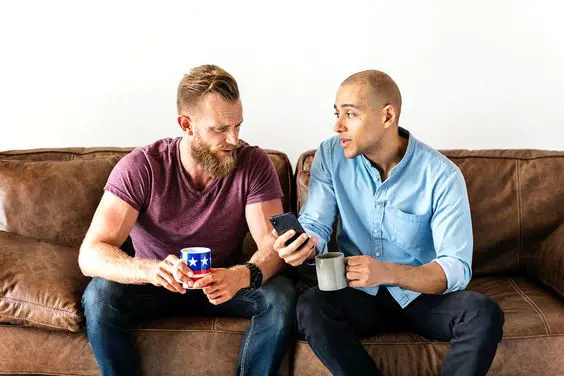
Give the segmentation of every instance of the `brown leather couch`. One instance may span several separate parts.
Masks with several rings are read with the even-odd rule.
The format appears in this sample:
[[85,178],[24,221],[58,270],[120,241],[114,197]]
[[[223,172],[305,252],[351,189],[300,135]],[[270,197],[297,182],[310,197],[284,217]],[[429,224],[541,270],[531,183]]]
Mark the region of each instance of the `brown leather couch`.
[[[95,375],[99,373],[84,331],[80,297],[89,280],[80,273],[77,262],[78,248],[102,193],[107,176],[117,161],[131,149],[119,148],[71,148],[0,152],[0,374]],[[493,151],[445,151],[446,155],[462,168],[468,186],[475,234],[474,277],[468,288],[485,293],[497,301],[505,313],[504,338],[498,349],[490,375],[563,375],[564,355],[564,152],[521,150]],[[189,358],[192,370],[204,375],[226,375],[234,373],[239,345],[248,322],[244,319],[211,317],[178,317],[138,323],[135,329],[143,373],[149,375],[182,375],[186,373],[184,362]],[[364,344],[384,373],[391,375],[432,375],[437,373],[448,345],[400,330],[365,339]],[[306,197],[313,151],[305,152],[299,160],[295,177],[285,153],[268,151],[276,167],[285,195],[284,210],[300,210]],[[293,352],[286,357],[280,373],[284,375],[330,375],[304,340],[298,340]],[[244,248],[248,254],[256,248],[248,236]]]

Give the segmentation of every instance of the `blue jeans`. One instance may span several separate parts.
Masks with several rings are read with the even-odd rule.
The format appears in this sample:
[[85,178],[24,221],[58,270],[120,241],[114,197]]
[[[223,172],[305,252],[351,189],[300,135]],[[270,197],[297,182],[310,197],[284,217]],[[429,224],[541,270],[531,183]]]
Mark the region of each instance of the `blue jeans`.
[[139,375],[139,363],[134,345],[133,332],[129,329],[132,321],[176,314],[181,311],[199,315],[232,316],[251,318],[251,323],[244,336],[239,355],[237,375],[276,375],[283,357],[294,339],[295,325],[295,308],[297,297],[295,289],[290,280],[283,276],[275,276],[258,289],[252,291],[241,290],[229,301],[216,306],[210,304],[202,291],[187,291],[186,294],[173,293],[163,288],[150,285],[126,285],[98,278],[92,280],[83,294],[82,303],[84,308],[88,338],[99,366],[103,375]]
[[385,288],[381,286],[376,297],[352,288],[329,292],[320,291],[317,287],[313,287],[300,296],[297,306],[298,325],[300,331],[308,341],[312,349],[333,375],[380,375],[380,371],[360,342],[360,338],[376,334],[392,326],[406,327],[419,334],[432,339],[451,342],[442,366],[441,375],[473,376],[486,374],[493,360],[498,344],[501,340],[504,315],[499,306],[485,295],[470,291],[460,291],[443,295],[420,295],[403,310]]

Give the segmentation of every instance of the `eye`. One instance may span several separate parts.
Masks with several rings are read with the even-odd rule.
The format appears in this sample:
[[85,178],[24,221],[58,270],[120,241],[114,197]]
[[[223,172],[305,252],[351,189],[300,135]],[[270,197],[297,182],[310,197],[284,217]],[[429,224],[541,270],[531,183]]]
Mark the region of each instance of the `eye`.
[[339,118],[339,114],[340,113],[336,112],[334,114],[336,118]]
[[222,133],[226,131],[226,128],[224,127],[218,127],[220,128],[215,128],[215,131],[219,133]]
[[352,112],[348,111],[346,113],[346,117],[349,118],[355,117],[354,116],[354,114]]

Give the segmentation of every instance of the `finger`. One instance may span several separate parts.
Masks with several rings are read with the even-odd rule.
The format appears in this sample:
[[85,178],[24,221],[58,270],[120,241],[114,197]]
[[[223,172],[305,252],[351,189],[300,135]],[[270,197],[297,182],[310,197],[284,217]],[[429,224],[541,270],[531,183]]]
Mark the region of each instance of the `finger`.
[[309,249],[304,247],[304,248],[300,250],[295,252],[284,258],[284,261],[289,264],[293,266],[301,265],[310,255],[313,249]]
[[286,232],[278,237],[275,242],[275,246],[279,249],[283,249],[285,247],[288,240],[295,235],[295,230],[290,230]]
[[185,290],[179,282],[175,280],[173,276],[166,271],[165,270],[161,270],[158,274],[161,278],[165,280],[168,284],[172,285],[176,292],[185,292]]
[[363,258],[360,256],[350,256],[346,258],[346,261],[347,265],[351,266],[355,266],[363,264]]
[[276,238],[280,237],[279,236],[278,232],[274,229],[272,231],[272,235]]
[[231,298],[227,295],[223,295],[215,299],[208,299],[211,304],[218,305],[223,303],[229,300]]
[[346,268],[346,272],[361,272],[363,268],[363,265],[359,265],[361,264],[357,265],[346,265],[345,270]]
[[180,260],[177,256],[173,254],[169,254],[163,261],[167,264],[169,265],[173,265],[179,261],[177,260]]
[[[307,243],[297,246],[296,250],[292,252],[289,252],[286,256],[283,252],[279,253],[279,256],[284,255],[284,257],[282,258],[291,257],[295,254],[305,255],[307,259],[307,257],[311,256],[312,253],[316,251],[315,246],[316,248],[316,240],[312,238],[310,238],[307,242]],[[298,239],[295,243],[299,240],[301,240],[302,239]]]
[[203,291],[206,295],[210,296],[208,295],[216,293],[219,291],[223,291],[224,287],[223,285],[221,286],[219,286],[215,284],[212,285],[208,287],[203,287]]
[[350,281],[348,284],[349,287],[365,287],[367,286],[365,282],[364,281],[356,280],[354,281]]
[[360,280],[362,278],[362,274],[357,272],[347,272],[346,275],[347,280],[351,281],[352,280]]
[[177,269],[188,277],[191,278],[194,276],[193,272],[185,263],[180,260],[181,262],[177,264]]
[[194,288],[202,288],[203,286],[210,285],[213,283],[214,279],[213,273],[211,273],[207,275],[194,281]]
[[175,268],[173,274],[174,278],[178,281],[181,281],[186,283],[191,280],[194,274],[193,273],[191,269],[186,266],[182,260],[178,260],[181,262],[175,264]]
[[160,275],[157,275],[157,279],[160,285],[168,290],[172,292],[178,292],[178,290],[164,278]]
[[[289,245],[279,251],[279,257],[284,258],[288,256],[297,250],[303,244],[307,241],[308,237],[308,235],[304,233]],[[307,250],[309,250],[310,249],[306,246],[303,247]]]
[[208,298],[208,300],[214,300],[218,299],[224,295],[226,294],[226,292],[222,290],[220,291],[216,291],[212,293],[206,295]]

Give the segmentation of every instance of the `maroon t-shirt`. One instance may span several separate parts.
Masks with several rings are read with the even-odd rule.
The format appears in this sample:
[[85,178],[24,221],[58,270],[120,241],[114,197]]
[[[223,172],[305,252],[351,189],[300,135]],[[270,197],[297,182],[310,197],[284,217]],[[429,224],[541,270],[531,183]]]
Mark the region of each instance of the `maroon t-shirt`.
[[111,173],[104,189],[125,201],[139,212],[138,218],[130,234],[135,251],[135,257],[162,260],[170,254],[179,254],[180,249],[192,246],[202,246],[212,248],[212,267],[232,266],[241,260],[241,245],[248,228],[245,217],[245,206],[251,204],[283,197],[276,171],[267,153],[257,147],[250,146],[244,143],[240,150],[236,168],[223,178],[215,179],[202,191],[197,191],[188,182],[185,171],[181,163],[179,148],[181,138],[172,139],[168,138],[142,148],[137,148],[120,160]]

